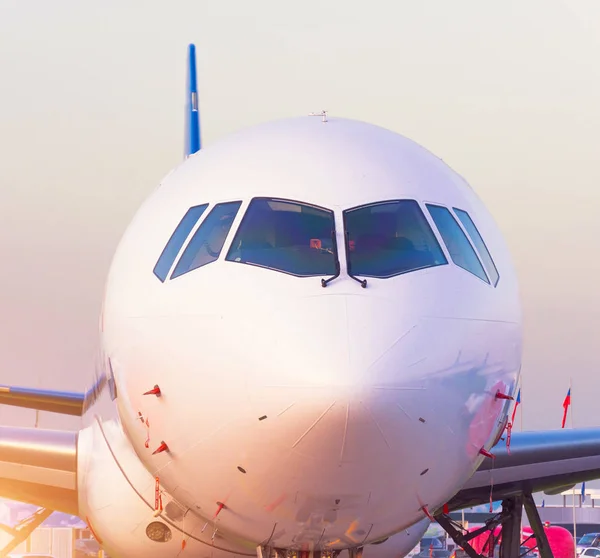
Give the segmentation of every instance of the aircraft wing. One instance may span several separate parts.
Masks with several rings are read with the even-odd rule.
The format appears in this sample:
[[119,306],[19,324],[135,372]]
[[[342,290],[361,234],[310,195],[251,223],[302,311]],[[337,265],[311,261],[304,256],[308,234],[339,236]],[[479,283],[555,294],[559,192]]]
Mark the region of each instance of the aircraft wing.
[[[77,489],[77,432],[0,426],[0,497],[6,498],[40,506],[53,510],[77,515],[78,506]],[[102,377],[88,393],[63,392],[6,386],[0,386],[0,404],[47,411],[75,416],[80,416],[101,390],[106,379]]]
[[8,386],[0,386],[0,404],[40,410],[75,416],[81,416],[83,412],[85,394],[81,393],[67,392],[63,392]]
[[502,442],[493,449],[494,459],[486,458],[472,477],[448,504],[450,511],[488,503],[491,497],[496,501],[525,492],[533,493],[543,491],[550,494],[556,494],[579,483],[600,478],[600,428],[522,432],[512,433],[509,452]]
[[0,497],[20,501],[71,514],[77,515],[78,506],[76,473],[77,463],[77,432],[58,431],[30,428],[0,427]]

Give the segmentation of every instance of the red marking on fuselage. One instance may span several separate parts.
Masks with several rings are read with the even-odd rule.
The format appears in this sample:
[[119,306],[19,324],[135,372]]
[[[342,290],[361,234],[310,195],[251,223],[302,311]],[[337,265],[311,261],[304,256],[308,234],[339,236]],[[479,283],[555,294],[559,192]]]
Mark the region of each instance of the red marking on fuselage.
[[427,506],[425,505],[421,507],[421,508],[424,513],[430,521],[434,522],[434,519],[430,512],[429,511]]
[[166,442],[162,441],[160,445],[158,447],[152,454],[153,455],[164,452],[169,450],[168,445],[167,446]]
[[217,517],[221,511],[225,508],[225,504],[220,502],[219,501],[218,506],[216,512],[213,518],[213,519]]
[[480,454],[486,457],[493,459],[495,458],[495,455],[494,455],[486,450],[482,447],[479,451]]
[[472,459],[476,459],[479,453],[479,448],[487,444],[491,435],[494,433],[494,429],[498,427],[500,434],[506,428],[504,424],[498,425],[497,422],[505,402],[496,398],[495,394],[499,392],[504,393],[508,389],[504,382],[498,381],[490,390],[482,400],[471,421],[469,428],[468,439],[466,445],[467,455]]
[[155,385],[152,389],[143,393],[143,395],[154,395],[159,396],[161,395],[161,391],[159,386],[157,385]]

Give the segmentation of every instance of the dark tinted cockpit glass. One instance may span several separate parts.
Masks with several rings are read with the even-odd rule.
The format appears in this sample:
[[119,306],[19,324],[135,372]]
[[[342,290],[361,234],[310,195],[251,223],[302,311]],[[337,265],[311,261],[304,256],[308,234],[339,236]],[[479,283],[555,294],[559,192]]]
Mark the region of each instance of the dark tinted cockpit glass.
[[438,229],[454,263],[458,266],[468,271],[481,279],[487,283],[489,282],[482,265],[477,256],[467,237],[448,209],[445,207],[427,204],[427,208],[431,215]]
[[369,205],[344,211],[344,220],[347,237],[347,244],[349,272],[356,275],[384,278],[415,270],[448,263],[434,234],[417,202],[413,200],[400,200]]
[[299,276],[329,275],[335,273],[337,257],[334,238],[335,229],[333,212],[301,203],[275,199],[255,198],[250,204],[231,246],[226,260],[255,265]]
[[173,263],[176,257],[191,231],[208,206],[207,204],[191,207],[186,213],[171,236],[159,258],[154,268],[154,273],[160,280],[164,282]]
[[195,233],[184,251],[173,272],[171,279],[175,278],[181,275],[217,260],[232,224],[242,202],[229,202],[215,205]]
[[486,245],[477,228],[468,213],[463,210],[454,208],[455,213],[460,220],[464,228],[471,238],[484,264],[493,285],[496,286],[499,280],[499,273]]

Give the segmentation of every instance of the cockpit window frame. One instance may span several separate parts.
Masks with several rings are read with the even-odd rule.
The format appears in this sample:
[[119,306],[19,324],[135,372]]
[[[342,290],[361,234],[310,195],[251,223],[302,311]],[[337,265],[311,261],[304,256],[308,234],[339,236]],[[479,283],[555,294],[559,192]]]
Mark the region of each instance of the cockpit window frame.
[[[207,210],[211,209],[211,203],[201,203],[188,208],[173,231],[157,260],[153,269],[154,275],[163,283],[169,278],[178,260],[191,237],[207,215]],[[164,268],[163,264],[168,261],[169,263],[168,267]],[[198,215],[194,218],[194,213]]]
[[449,265],[451,260],[445,250],[445,246],[440,237],[437,229],[428,217],[428,214],[420,200],[413,198],[390,198],[392,199],[379,200],[342,209],[341,213],[343,225],[344,243],[346,262],[346,268],[348,273],[352,278],[353,272],[351,267],[349,237],[347,222],[347,214],[353,211],[381,205],[386,205],[403,202],[411,202],[415,203],[419,210],[423,219],[426,224],[433,239],[436,243],[440,253],[445,261],[438,264],[424,266],[405,270],[385,276],[378,276],[362,274],[356,274],[361,277],[367,277],[370,279],[378,279],[385,280],[419,271],[428,270]]
[[[245,207],[244,201],[238,198],[230,200],[213,202],[209,204],[208,210],[205,210],[200,219],[189,235],[176,258],[176,260],[169,274],[169,280],[177,279],[206,266],[221,260],[225,248],[228,247],[230,239],[240,213]],[[204,227],[208,219],[212,217],[216,209],[220,206],[235,205],[238,204],[233,218],[216,256],[212,260],[176,273],[183,258],[202,227]]]
[[[496,288],[500,280],[501,276],[494,259],[478,227],[469,212],[463,209],[456,207],[452,207],[452,210],[461,226],[464,230],[478,254],[491,283]],[[460,215],[464,214],[473,228],[476,235],[476,239],[474,236],[468,229]],[[481,242],[482,247],[482,251],[476,242],[477,240]],[[488,262],[484,256],[487,256]]]
[[295,273],[285,270],[253,262],[240,262],[229,259],[230,252],[239,232],[243,229],[244,224],[249,215],[250,209],[255,201],[266,201],[288,203],[303,206],[330,213],[332,220],[332,241],[335,271],[334,278],[340,275],[339,250],[337,239],[336,216],[336,210],[306,201],[275,196],[263,196],[252,197],[244,203],[240,210],[243,213],[238,223],[234,225],[235,229],[232,233],[231,238],[225,245],[222,253],[224,262],[230,264],[242,264],[280,273],[301,279],[310,279],[328,277],[330,273],[304,275]]
[[[458,218],[454,213],[451,208],[443,203],[437,202],[424,201],[423,203],[430,218],[443,243],[443,245],[450,259],[455,266],[465,271],[493,289],[493,286],[485,266],[480,256],[478,251],[469,235]],[[452,256],[450,249],[433,215],[429,209],[433,207],[445,209],[457,226],[459,231],[463,234],[468,244],[471,248],[476,259],[481,267],[484,277],[480,276],[472,270],[463,266],[458,264]]]

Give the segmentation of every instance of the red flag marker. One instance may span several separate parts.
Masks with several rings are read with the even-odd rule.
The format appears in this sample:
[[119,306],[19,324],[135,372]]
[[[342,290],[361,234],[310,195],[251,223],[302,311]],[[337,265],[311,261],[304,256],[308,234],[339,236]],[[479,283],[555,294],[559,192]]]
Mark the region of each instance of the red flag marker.
[[513,410],[513,411],[510,423],[514,424],[517,408],[521,402],[521,390],[519,389]]
[[510,445],[511,439],[512,423],[508,421],[506,428],[507,430],[506,443],[507,452],[510,456]]
[[168,445],[163,441],[162,441],[158,448],[151,454],[153,455],[164,452],[169,450]]
[[158,398],[161,394],[161,391],[159,386],[155,384],[154,388],[144,393],[143,395],[156,395]]
[[162,513],[163,508],[162,501],[162,496],[160,490],[160,483],[159,478],[157,475],[155,478],[155,510],[154,514],[159,515],[161,511]]
[[425,514],[431,521],[434,521],[434,519],[433,517],[428,510],[427,506],[423,505],[421,509]]
[[218,508],[217,506],[217,510],[214,516],[215,519],[219,514],[225,507],[225,504],[221,502],[217,502]]
[[150,441],[150,433],[149,429],[150,427],[148,418],[146,418],[145,423],[146,428],[147,432],[147,436],[144,444],[146,449],[150,448],[149,447]]
[[480,454],[485,456],[486,457],[494,459],[495,457],[495,455],[489,452],[482,447],[479,451]]
[[568,409],[571,403],[571,388],[569,388],[568,392],[563,402],[563,409],[564,409],[561,428],[564,428],[566,423],[567,413],[568,415]]

